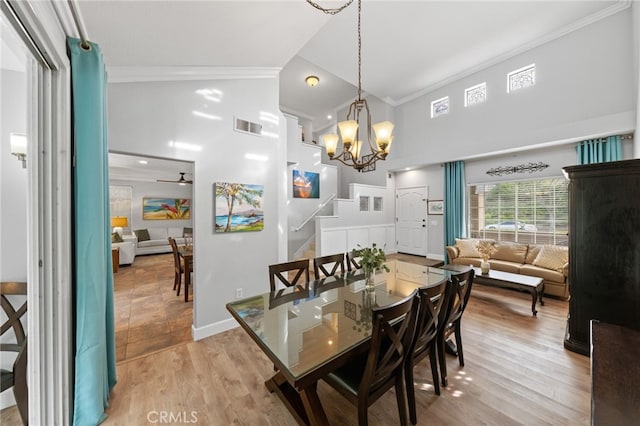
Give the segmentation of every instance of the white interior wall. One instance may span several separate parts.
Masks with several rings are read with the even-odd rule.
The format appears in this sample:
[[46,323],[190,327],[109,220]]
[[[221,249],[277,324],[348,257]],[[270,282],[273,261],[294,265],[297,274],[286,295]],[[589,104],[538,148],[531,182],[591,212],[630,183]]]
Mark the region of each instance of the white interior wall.
[[11,154],[10,139],[10,133],[27,133],[27,84],[26,73],[3,69],[1,73],[0,81],[2,94],[1,101],[1,134],[0,167],[0,280],[5,281],[27,281],[27,192],[27,169],[22,169],[22,164],[17,158]]
[[[22,169],[22,162],[15,156],[11,154],[10,133],[27,133],[27,80],[25,72],[3,69],[0,72],[0,92],[2,93],[0,111],[0,267],[0,281],[10,281],[27,282],[28,241],[27,234],[27,169]],[[12,390],[8,389],[0,395],[0,408],[16,405]],[[0,362],[0,368],[11,370],[15,358],[5,352]],[[9,300],[17,309],[25,300],[25,296],[9,296]],[[1,341],[15,343],[13,332],[9,330]],[[0,322],[6,321],[5,311],[0,310]],[[26,332],[26,316],[22,321]]]
[[[504,61],[397,107],[396,112],[396,141],[392,149],[391,166],[396,170],[409,166],[440,163],[488,154],[527,149],[537,146],[587,139],[596,136],[626,133],[635,128],[636,114],[635,107],[637,94],[632,93],[633,81],[631,8]],[[510,94],[506,93],[507,73],[532,63],[536,64],[536,85]],[[464,89],[482,82],[487,82],[487,103],[464,108]],[[430,119],[430,101],[449,95],[450,114]]]
[[[263,124],[263,130],[278,135],[280,130],[273,117],[284,123],[284,117],[279,113],[277,75],[264,72],[257,78],[221,79],[205,81],[184,81],[108,84],[110,149],[120,152],[162,157],[194,162],[194,175],[192,217],[195,238],[194,299],[194,331],[197,339],[237,325],[230,317],[224,305],[234,299],[237,288],[242,288],[244,296],[263,293],[268,287],[267,266],[278,261],[280,244],[285,226],[279,220],[279,197],[285,183],[283,174],[286,148],[278,145],[286,143],[286,138],[269,137],[233,131],[233,116]],[[214,234],[214,182],[231,182],[264,185],[264,230],[260,232]],[[205,88],[215,89],[222,93],[220,103],[209,102],[195,92]],[[220,120],[210,120],[193,115],[194,109],[218,116]],[[170,146],[169,141],[188,143],[199,151]],[[266,161],[246,158],[246,153],[264,157]]]

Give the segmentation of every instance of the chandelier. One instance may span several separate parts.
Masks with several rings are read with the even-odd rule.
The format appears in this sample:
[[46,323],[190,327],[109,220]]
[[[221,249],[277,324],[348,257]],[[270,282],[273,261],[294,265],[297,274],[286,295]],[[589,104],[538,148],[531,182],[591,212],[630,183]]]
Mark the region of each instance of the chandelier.
[[[358,44],[358,86],[357,99],[350,104],[347,115],[346,120],[338,123],[339,132],[342,139],[342,152],[336,154],[339,138],[338,134],[326,134],[323,138],[327,153],[330,159],[339,161],[348,166],[352,167],[359,172],[367,172],[375,170],[377,161],[385,159],[389,152],[393,138],[392,133],[394,126],[390,121],[386,121],[371,125],[371,115],[366,99],[362,99],[361,78],[361,0],[358,0],[358,18],[357,22]],[[359,125],[361,112],[366,120],[366,142],[369,147],[370,154],[364,154],[363,147],[363,141],[360,137]],[[339,8],[326,9],[310,0],[305,0],[315,8],[331,15],[335,15],[350,5],[354,0],[350,0]],[[375,136],[373,144],[371,139],[372,128]]]

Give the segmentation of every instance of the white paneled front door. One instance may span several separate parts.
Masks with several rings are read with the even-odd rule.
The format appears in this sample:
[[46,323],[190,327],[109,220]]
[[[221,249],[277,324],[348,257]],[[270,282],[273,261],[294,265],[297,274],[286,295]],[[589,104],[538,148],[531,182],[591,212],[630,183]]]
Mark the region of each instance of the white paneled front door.
[[397,248],[398,252],[422,256],[426,256],[427,250],[426,244],[427,240],[427,188],[425,187],[397,189],[396,193],[396,226]]

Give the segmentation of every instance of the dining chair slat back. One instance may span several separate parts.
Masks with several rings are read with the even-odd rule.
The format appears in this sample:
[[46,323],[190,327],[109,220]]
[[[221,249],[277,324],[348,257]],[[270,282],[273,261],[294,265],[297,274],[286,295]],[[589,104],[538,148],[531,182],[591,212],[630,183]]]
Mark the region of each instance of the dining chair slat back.
[[[11,370],[3,369],[1,374],[2,392],[12,387],[19,414],[24,425],[28,423],[28,399],[27,376],[27,337],[20,319],[27,314],[27,304],[26,300],[16,309],[7,296],[27,296],[27,282],[0,282],[0,288],[1,292],[0,303],[6,318],[0,329],[3,342],[0,346],[0,351],[3,352],[2,359],[8,358],[7,353],[17,353]],[[13,329],[15,343],[10,343],[12,339],[8,339],[6,333]]]
[[406,298],[391,305],[372,309],[372,321],[371,344],[368,353],[356,358],[345,365],[325,376],[323,380],[333,387],[351,402],[358,407],[358,417],[360,425],[368,425],[367,408],[394,386],[401,425],[407,424],[405,389],[403,383],[403,366],[406,354],[410,346],[415,327],[415,318],[419,303],[416,290]]
[[362,264],[361,266],[360,261],[361,257],[355,256],[351,253],[347,252],[349,253],[346,253],[346,259],[347,267],[349,272],[362,268]]
[[[308,285],[310,276],[309,271],[309,259],[302,259],[293,261],[270,265],[269,267],[270,291],[276,291],[276,278],[287,287],[290,287],[298,284],[298,282],[302,277],[304,285]],[[295,274],[291,280],[289,273]],[[284,273],[287,273],[285,277]]]
[[338,268],[341,274],[345,272],[345,257],[343,252],[338,254],[318,257],[314,258],[314,268],[315,278],[318,279],[322,277],[322,276],[326,277],[333,276],[338,272]]
[[445,298],[446,302],[446,306],[441,310],[440,321],[442,321],[438,335],[438,354],[441,380],[442,386],[447,386],[447,377],[445,353],[445,341],[451,334],[455,334],[457,356],[459,361],[459,366],[464,366],[464,361],[461,334],[461,320],[469,300],[474,277],[474,269],[472,268],[468,271],[452,275],[448,285]]
[[177,295],[179,295],[181,285],[182,281],[182,277],[184,270],[180,256],[178,250],[177,244],[174,238],[168,236],[168,240],[172,250],[174,262],[174,283],[173,290],[177,290]]

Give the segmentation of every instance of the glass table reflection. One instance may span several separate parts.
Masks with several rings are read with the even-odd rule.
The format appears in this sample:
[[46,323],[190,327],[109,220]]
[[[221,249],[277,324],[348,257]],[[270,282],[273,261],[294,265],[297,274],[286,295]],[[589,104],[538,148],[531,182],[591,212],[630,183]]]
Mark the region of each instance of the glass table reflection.
[[271,391],[276,391],[299,421],[308,424],[327,424],[326,416],[315,391],[317,380],[347,362],[350,358],[368,350],[371,331],[371,316],[372,308],[391,304],[404,298],[420,287],[435,285],[448,278],[452,272],[394,260],[386,262],[391,272],[380,271],[375,277],[375,288],[365,289],[364,275],[361,270],[312,281],[306,285],[293,287],[266,293],[227,304],[227,309],[276,366],[278,371],[266,384]]

